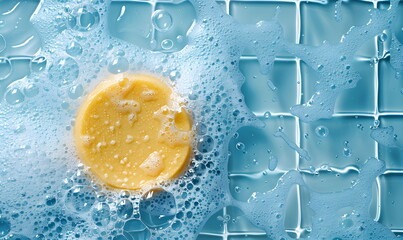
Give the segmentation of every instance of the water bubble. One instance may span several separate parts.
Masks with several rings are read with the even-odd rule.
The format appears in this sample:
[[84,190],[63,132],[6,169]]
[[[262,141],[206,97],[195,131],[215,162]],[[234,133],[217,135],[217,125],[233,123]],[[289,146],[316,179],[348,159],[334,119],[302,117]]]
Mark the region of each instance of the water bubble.
[[171,71],[169,75],[170,80],[174,81],[178,79],[178,77],[179,79],[181,75],[180,72],[179,72],[175,70],[173,71]]
[[155,28],[159,31],[164,32],[168,31],[172,26],[173,25],[173,21],[172,17],[167,11],[161,10],[156,10],[152,15],[152,23]]
[[322,137],[327,137],[329,133],[329,131],[327,127],[323,126],[318,126],[317,128],[316,126],[315,132],[317,136]]
[[174,44],[172,40],[170,39],[164,39],[161,43],[161,48],[165,50],[169,50],[173,48]]
[[127,59],[125,57],[119,56],[115,58],[109,63],[108,67],[108,71],[111,73],[115,74],[122,73],[128,71],[129,67],[129,63]]
[[125,233],[131,237],[131,239],[149,239],[150,233],[150,232],[144,224],[139,220],[135,219],[130,219],[132,220],[128,220],[124,225],[123,229]]
[[72,29],[77,30],[82,32],[86,32],[92,30],[98,25],[100,20],[100,16],[97,10],[90,6],[85,5],[85,6],[80,7],[76,8],[69,13],[68,22],[68,24]]
[[34,84],[30,84],[23,88],[25,89],[23,90],[26,97],[33,97],[37,95],[38,95],[39,91],[39,87]]
[[244,150],[245,148],[245,144],[241,142],[237,142],[239,143],[236,143],[236,149],[239,150]]
[[176,38],[177,42],[179,43],[183,43],[184,41],[184,37],[182,35],[178,35]]
[[122,199],[117,205],[117,213],[119,217],[123,219],[127,219],[131,217],[133,213],[133,206],[132,202],[127,199]]
[[325,67],[322,65],[318,65],[317,68],[318,71],[320,71]]
[[209,152],[213,149],[214,145],[214,141],[213,138],[207,135],[208,136],[204,136],[198,140],[197,148],[200,152],[205,153]]
[[271,113],[268,111],[264,113],[264,117],[267,119],[271,117]]
[[6,46],[6,41],[4,37],[2,37],[4,36],[0,34],[0,53],[5,50]]
[[175,198],[172,194],[162,189],[154,189],[144,194],[140,202],[140,211],[141,221],[151,229],[163,229],[169,226],[174,218],[177,212]]
[[11,225],[10,223],[7,219],[3,218],[0,217],[0,237],[4,237],[5,236],[9,233],[11,229]]
[[274,171],[276,169],[278,162],[278,158],[274,156],[270,156],[269,159],[269,163],[268,167],[270,171]]
[[96,195],[94,191],[91,187],[87,186],[75,186],[69,190],[66,195],[65,203],[68,208],[72,211],[78,213],[86,212],[90,210],[90,209],[94,204],[96,199]]
[[381,42],[385,42],[386,41],[388,37],[386,33],[381,33],[383,34],[378,35],[378,37]]
[[344,148],[343,149],[343,155],[346,157],[350,157],[352,154],[352,150],[351,152],[350,148],[346,147]]
[[84,89],[82,85],[80,84],[73,86],[69,89],[68,94],[68,96],[72,99],[76,99],[82,96],[84,91]]
[[47,63],[47,59],[44,57],[37,57],[31,60],[30,67],[32,72],[39,72],[43,71],[46,67]]
[[58,82],[60,82],[65,85],[71,83],[78,78],[79,74],[79,67],[76,61],[70,57],[66,57],[68,58],[62,58],[55,61],[49,68],[49,79]]
[[0,80],[6,79],[11,74],[12,70],[12,66],[10,60],[8,58],[0,57]]
[[104,203],[97,203],[92,210],[91,216],[93,220],[97,226],[106,226],[109,224],[110,220],[110,208],[108,204]]
[[47,206],[51,206],[55,205],[57,201],[55,197],[51,196],[46,196],[45,202]]
[[74,41],[70,43],[66,48],[66,53],[67,53],[72,56],[77,56],[81,54],[82,52],[82,46],[78,43]]
[[20,90],[16,88],[13,88],[6,92],[5,97],[6,100],[8,104],[15,105],[21,103],[25,100],[25,96],[24,95]]

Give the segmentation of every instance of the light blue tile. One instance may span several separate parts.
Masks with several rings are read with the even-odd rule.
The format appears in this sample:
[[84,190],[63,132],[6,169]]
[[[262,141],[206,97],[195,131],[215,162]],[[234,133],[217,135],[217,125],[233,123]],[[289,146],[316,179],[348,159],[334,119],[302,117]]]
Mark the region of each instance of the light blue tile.
[[[277,2],[267,2],[251,1],[237,2],[235,1],[230,3],[230,14],[239,22],[245,24],[254,24],[260,21],[270,21],[274,18],[276,11],[277,7],[280,7],[280,10],[278,18],[279,23],[281,24],[284,30],[284,35],[287,41],[292,43],[296,43],[296,7],[295,3]],[[255,55],[255,51],[251,48],[246,48],[244,54],[245,55]],[[280,56],[289,56],[289,54],[285,52],[281,52]]]
[[278,180],[284,173],[272,172],[266,172],[268,173],[244,174],[230,174],[229,178],[230,182],[230,191],[233,197],[238,200],[246,202],[251,196],[255,192],[266,192],[271,190],[275,188],[277,184]]
[[[137,45],[141,47],[157,51],[168,52],[180,51],[187,43],[187,39],[186,35],[195,18],[195,12],[193,7],[190,2],[186,1],[178,4],[170,3],[160,3],[156,5],[156,10],[164,10],[170,14],[172,18],[173,26],[166,31],[153,31],[152,20],[152,6],[150,3],[138,2],[112,2],[108,18],[108,23],[111,35]],[[164,49],[161,47],[163,40],[171,40],[173,43],[173,47],[169,49]],[[152,48],[151,43],[153,32],[155,32],[155,48]],[[182,41],[177,40],[177,36],[183,36]]]
[[[364,25],[371,19],[368,10],[373,8],[373,4],[371,2],[357,1],[343,1],[341,6],[342,18],[340,21],[336,21],[335,14],[335,1],[331,1],[330,4],[324,4],[312,2],[301,2],[301,43],[318,46],[324,41],[332,43],[338,43],[343,35],[348,32],[352,26],[357,26]],[[375,56],[375,39],[371,39],[364,43],[362,47],[357,50],[356,54],[359,56],[363,56],[370,57]]]
[[296,152],[288,146],[281,138],[275,137],[273,134],[277,132],[282,127],[285,134],[291,141],[295,141],[296,135],[296,121],[294,117],[274,116],[267,119],[262,117],[261,119],[265,124],[265,128],[245,127],[238,130],[238,136],[230,140],[229,149],[231,155],[229,159],[229,173],[257,173],[266,170],[268,171],[269,159],[277,158],[278,160],[276,171],[287,171],[292,169],[296,169]]
[[[297,103],[297,70],[295,61],[275,61],[272,74],[266,75],[261,74],[259,64],[257,60],[241,60],[240,65],[240,69],[245,77],[245,82],[242,87],[242,92],[245,97],[245,101],[248,107],[255,113],[263,113],[267,111],[275,113],[283,112],[284,113],[289,112],[290,107]],[[276,88],[274,91],[268,84],[269,79],[273,83]]]
[[222,209],[218,211],[209,218],[203,227],[201,231],[201,233],[205,233],[222,234],[224,231],[223,212],[223,210]]
[[[21,0],[17,6],[17,1],[2,1],[0,9],[0,21],[5,22],[4,26],[0,27],[0,34],[6,39],[6,48],[0,52],[0,57],[9,56],[31,56],[38,52],[41,47],[41,42],[39,34],[36,31],[33,25],[30,21],[31,16],[35,11],[39,4],[40,0]],[[13,14],[7,14],[5,13],[13,9]],[[22,44],[28,40],[29,44]]]
[[[379,158],[385,161],[387,169],[403,169],[403,150],[396,148],[390,148],[379,144]],[[394,132],[397,136],[397,145],[403,147],[403,116],[386,116],[380,118],[381,124],[380,126],[383,127],[394,126]]]
[[312,174],[304,173],[303,176],[304,181],[310,189],[316,192],[328,193],[332,192],[341,191],[352,187],[356,182],[358,178],[358,172],[354,171],[349,171],[346,173],[340,173],[328,171],[319,171],[319,174]]
[[386,174],[380,177],[381,185],[381,209],[380,222],[386,226],[392,229],[403,229],[403,215],[401,210],[403,209],[403,188],[401,187],[403,183],[403,174]]
[[[342,92],[337,98],[334,113],[375,113],[375,87],[374,89],[375,82],[375,70],[369,61],[355,61],[351,66],[357,71],[358,71],[362,78],[357,84],[355,88],[347,89]],[[301,75],[303,87],[303,93],[302,102],[306,104],[309,100],[315,92],[315,83],[320,80],[316,72],[306,64],[302,62],[301,65]]]
[[[390,58],[380,60],[379,65],[379,112],[399,112],[403,111],[403,83],[402,78],[397,79],[395,76],[396,72],[390,64]],[[401,74],[403,77],[403,70]]]
[[[311,123],[301,123],[301,146],[310,153],[311,161],[304,160],[300,161],[300,169],[307,169],[311,166],[318,168],[324,165],[328,165],[329,167],[344,168],[348,166],[360,166],[370,157],[375,157],[375,141],[370,138],[370,126],[373,125],[374,119],[370,117],[334,117],[331,119],[321,120]],[[316,129],[322,126],[326,127],[328,130],[328,135],[324,137],[320,134],[316,134]],[[349,144],[345,144],[347,140]]]
[[230,219],[228,222],[228,232],[231,233],[256,233],[265,234],[264,230],[257,227],[250,222],[245,215],[241,210],[235,207],[229,206],[231,207],[227,207],[227,213],[230,217]]
[[[149,3],[135,2],[122,2],[112,2],[110,6],[108,17],[108,22],[110,33],[113,36],[137,45],[144,48],[150,49],[150,45],[152,29],[151,18],[152,11],[152,7]],[[122,16],[120,16],[122,12],[126,13]]]

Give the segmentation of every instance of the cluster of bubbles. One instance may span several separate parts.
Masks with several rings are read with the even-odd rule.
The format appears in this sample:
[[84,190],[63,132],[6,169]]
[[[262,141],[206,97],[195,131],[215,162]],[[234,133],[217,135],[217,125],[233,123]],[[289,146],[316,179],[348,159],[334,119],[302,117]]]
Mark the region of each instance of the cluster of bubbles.
[[[161,41],[161,52],[153,52],[112,37],[108,33],[106,16],[111,2],[103,0],[85,0],[76,2],[65,0],[45,0],[31,20],[43,40],[42,51],[30,61],[31,75],[6,92],[5,97],[7,104],[1,103],[2,122],[0,140],[0,163],[3,167],[0,173],[2,196],[0,200],[0,236],[9,239],[101,239],[116,240],[149,239],[195,239],[208,218],[218,210],[229,205],[236,205],[256,225],[264,229],[272,239],[290,239],[284,228],[285,203],[291,187],[305,184],[300,174],[294,170],[284,174],[272,191],[253,193],[246,202],[233,199],[228,178],[228,145],[238,129],[244,126],[263,127],[246,106],[240,90],[243,80],[239,67],[239,58],[245,47],[254,46],[263,72],[270,73],[278,50],[283,48],[301,58],[323,78],[309,102],[292,108],[293,114],[308,122],[331,116],[337,95],[343,90],[354,87],[360,77],[351,66],[354,51],[360,43],[390,26],[395,16],[395,9],[376,12],[370,24],[353,29],[338,46],[325,44],[318,47],[286,44],[281,26],[275,21],[259,23],[255,25],[240,25],[224,13],[215,1],[191,0],[198,17],[189,36],[189,44],[178,53],[164,54],[175,46],[173,38]],[[76,112],[85,94],[106,77],[128,71],[152,74],[165,77],[167,81],[182,97],[193,114],[195,138],[190,166],[178,179],[137,191],[120,191],[106,186],[93,177],[87,169],[78,163],[72,140],[72,129]],[[316,213],[310,234],[315,239],[328,239],[335,236],[351,239],[377,239],[381,236],[390,239],[395,235],[372,219],[367,212],[373,180],[384,171],[384,162],[370,158],[362,167],[359,180],[350,190],[333,194],[321,194],[312,192],[310,205]],[[168,32],[174,25],[174,18],[166,10],[156,10],[151,17],[152,26],[159,32]],[[290,140],[280,128],[275,135],[306,160],[310,160],[309,154]],[[8,58],[0,58],[0,81],[10,76],[14,66]],[[388,137],[393,130],[379,128],[372,133],[373,138],[388,145],[394,142]],[[333,214],[346,205],[351,206],[356,210],[340,217]],[[328,127],[318,126],[314,131],[322,139],[329,135]],[[271,154],[267,170],[274,171],[277,167],[279,159]],[[247,145],[235,139],[236,151],[245,152]],[[352,156],[347,141],[342,151],[346,157]],[[266,112],[263,117],[270,119],[272,113]],[[183,41],[184,36],[178,36],[175,41]],[[4,44],[0,36],[0,51]]]

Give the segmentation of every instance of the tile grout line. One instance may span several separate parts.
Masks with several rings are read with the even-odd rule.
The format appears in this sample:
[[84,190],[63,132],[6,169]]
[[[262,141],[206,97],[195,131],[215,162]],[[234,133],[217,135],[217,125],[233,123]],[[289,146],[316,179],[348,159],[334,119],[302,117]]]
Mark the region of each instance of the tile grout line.
[[[302,100],[302,78],[301,65],[301,61],[298,57],[296,61],[297,75],[297,83],[296,81],[297,87],[297,104],[301,104]],[[300,1],[296,1],[296,33],[295,31],[296,37],[296,44],[300,44],[301,38],[301,16]],[[301,186],[297,185],[297,217],[297,224],[296,229],[302,229],[302,217],[301,194],[300,187]],[[301,148],[301,121],[296,117],[296,145]],[[300,169],[299,168],[300,162],[299,154],[295,151],[296,159],[296,170]],[[297,239],[301,238],[300,237],[300,232],[297,232]]]

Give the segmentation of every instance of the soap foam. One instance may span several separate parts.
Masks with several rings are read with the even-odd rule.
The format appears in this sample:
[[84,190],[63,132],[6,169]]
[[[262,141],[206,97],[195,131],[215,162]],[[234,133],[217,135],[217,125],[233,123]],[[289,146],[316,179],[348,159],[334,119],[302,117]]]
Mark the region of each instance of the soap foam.
[[[240,90],[244,78],[239,70],[239,59],[243,49],[250,45],[256,50],[262,73],[271,73],[275,57],[281,49],[285,49],[305,62],[319,74],[321,80],[309,102],[292,108],[291,112],[305,122],[331,117],[337,96],[344,90],[355,86],[361,77],[351,65],[355,51],[364,41],[391,27],[396,15],[397,0],[392,1],[390,10],[373,10],[371,20],[367,25],[355,27],[336,45],[325,43],[317,47],[289,44],[284,41],[282,27],[276,20],[259,22],[255,25],[241,25],[224,13],[215,1],[191,0],[197,14],[196,21],[188,35],[188,45],[180,51],[168,55],[147,50],[109,36],[106,18],[111,0],[80,1],[49,0],[42,1],[32,21],[42,40],[42,48],[37,56],[45,58],[49,68],[34,72],[24,81],[18,83],[22,88],[34,83],[41,90],[38,94],[14,107],[2,101],[0,108],[2,115],[0,150],[1,177],[0,224],[12,226],[10,231],[32,238],[71,239],[102,239],[109,235],[116,240],[143,238],[158,239],[195,239],[207,219],[220,209],[231,204],[239,207],[254,224],[264,229],[272,239],[289,239],[284,227],[285,203],[290,188],[295,185],[306,186],[297,170],[286,173],[271,192],[255,192],[246,203],[233,200],[229,188],[227,147],[233,134],[243,126],[263,126],[246,106]],[[161,75],[171,79],[169,83],[182,98],[193,115],[195,125],[204,126],[195,137],[191,167],[178,179],[138,191],[117,191],[97,181],[83,165],[79,164],[72,141],[72,130],[76,111],[83,100],[81,96],[89,92],[107,75],[111,73],[131,72]],[[374,221],[368,214],[372,183],[384,170],[384,162],[371,158],[361,168],[359,182],[350,189],[338,193],[321,194],[310,191],[311,202],[309,207],[315,211],[310,239],[327,239],[336,237],[351,239],[394,239],[389,229]],[[340,227],[337,210],[347,206],[353,208],[348,220],[347,228]],[[394,39],[392,65],[398,70],[401,66],[401,46]],[[150,219],[167,213],[166,223],[154,224]],[[81,85],[84,90],[76,97],[69,97],[69,92]],[[83,13],[94,21],[86,25],[77,20]],[[290,142],[291,147],[308,160],[309,154]],[[18,133],[13,132],[17,124],[25,126],[25,130]],[[119,103],[125,110],[127,106],[136,108],[134,103]],[[155,157],[145,168],[150,169],[157,161]],[[154,191],[161,192],[163,197],[152,197]],[[9,209],[19,211],[18,217],[10,217],[15,213]],[[143,96],[152,97],[147,91]],[[285,135],[279,134],[287,143]],[[275,169],[276,162],[269,169]]]

